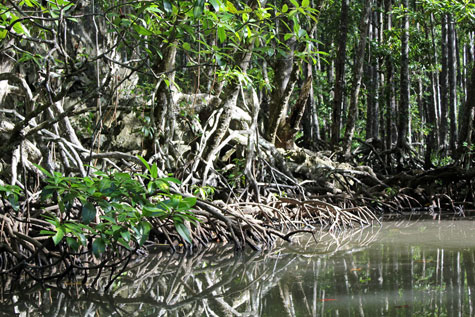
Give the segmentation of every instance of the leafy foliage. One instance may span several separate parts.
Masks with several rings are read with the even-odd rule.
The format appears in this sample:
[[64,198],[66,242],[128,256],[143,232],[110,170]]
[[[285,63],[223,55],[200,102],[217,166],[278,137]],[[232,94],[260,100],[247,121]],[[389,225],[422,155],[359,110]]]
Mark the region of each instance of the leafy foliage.
[[101,171],[96,171],[92,177],[66,177],[58,172],[51,173],[41,167],[37,166],[47,177],[47,183],[42,192],[42,200],[52,200],[58,204],[60,213],[45,216],[47,221],[53,225],[55,231],[42,231],[43,234],[51,235],[56,246],[64,240],[71,249],[78,251],[80,246],[88,247],[90,242],[94,254],[98,256],[109,248],[116,248],[118,244],[129,249],[142,246],[149,236],[154,218],[173,222],[177,231],[186,242],[192,243],[191,235],[185,223],[198,221],[191,210],[196,203],[196,197],[186,197],[170,192],[170,183],[180,184],[180,180],[170,177],[158,178],[158,169],[155,163],[151,165],[144,159],[140,158],[146,168],[146,173],[132,175],[128,173],[114,172],[109,174]]
[[19,198],[22,194],[22,190],[19,186],[15,185],[7,185],[3,186],[0,186],[0,194],[2,198],[7,200],[15,211],[18,211],[20,208],[19,202]]

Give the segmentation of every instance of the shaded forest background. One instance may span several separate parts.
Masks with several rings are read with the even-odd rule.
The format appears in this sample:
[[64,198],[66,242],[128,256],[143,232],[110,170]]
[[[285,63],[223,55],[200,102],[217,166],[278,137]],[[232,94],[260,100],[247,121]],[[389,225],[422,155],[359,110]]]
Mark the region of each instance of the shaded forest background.
[[[93,253],[100,254],[113,239],[129,248],[132,233],[141,246],[154,228],[166,228],[171,210],[178,239],[191,243],[192,233],[200,237],[190,225],[199,214],[186,213],[196,204],[230,230],[233,241],[243,228],[222,215],[226,212],[204,201],[272,203],[298,207],[299,212],[290,216],[301,225],[311,224],[304,220],[309,204],[322,212],[338,215],[339,207],[369,206],[374,212],[393,211],[406,207],[432,211],[450,208],[460,213],[473,209],[475,82],[475,4],[468,0],[435,1],[383,0],[224,1],[220,0],[172,1],[65,1],[6,0],[0,2],[0,110],[2,221],[11,225],[8,234],[33,251],[45,245],[27,236],[38,234],[26,219],[35,218],[38,228],[49,228],[56,245],[66,236],[68,245],[74,249],[87,245],[84,229],[94,238]],[[130,212],[129,226],[118,225],[116,212]],[[165,207],[150,206],[160,189]],[[230,217],[258,229],[246,217],[231,213]],[[65,223],[79,218],[85,226],[67,227]],[[135,180],[125,174],[147,171],[149,175],[139,174]],[[19,255],[7,242],[3,250]],[[166,233],[154,233],[157,237],[172,241]],[[282,216],[260,216],[271,222]],[[120,197],[131,198],[125,204],[118,204]],[[371,214],[358,209],[361,219]],[[257,209],[248,217],[266,213]],[[336,220],[319,216],[319,222]],[[158,217],[156,222],[143,220],[148,217]],[[253,243],[243,235],[241,243]]]

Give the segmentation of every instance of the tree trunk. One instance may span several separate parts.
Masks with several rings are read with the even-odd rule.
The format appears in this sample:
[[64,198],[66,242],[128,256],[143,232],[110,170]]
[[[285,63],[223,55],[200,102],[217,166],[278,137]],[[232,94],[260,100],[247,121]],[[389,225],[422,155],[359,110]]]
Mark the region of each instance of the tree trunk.
[[339,142],[342,118],[343,100],[345,96],[344,92],[345,84],[345,69],[346,51],[346,47],[348,28],[348,14],[349,0],[341,0],[341,9],[340,24],[338,46],[336,61],[334,97],[333,103],[332,116],[331,139],[331,143],[334,147]]
[[351,94],[345,133],[345,142],[344,149],[347,155],[351,150],[351,145],[354,133],[358,110],[358,102],[363,72],[363,65],[365,54],[366,43],[367,39],[369,22],[369,17],[371,9],[372,0],[365,0],[359,27],[360,37],[356,53],[356,60],[355,60]]
[[467,97],[466,101],[463,106],[461,111],[459,131],[459,135],[458,146],[460,150],[467,151],[472,144],[472,138],[473,126],[475,111],[475,65],[473,65],[470,80],[467,80],[467,93]]
[[[307,148],[312,149],[316,149],[316,141],[320,139],[319,126],[316,104],[316,99],[314,95],[313,79],[310,84],[310,91],[302,123],[303,131],[303,145]],[[314,66],[310,63],[306,63],[306,71],[305,73],[306,77],[311,77],[315,79],[313,75],[313,68]],[[317,71],[321,72],[321,63],[319,53],[316,57],[317,61]],[[316,39],[317,32],[316,27],[312,35],[311,33],[312,38]],[[315,49],[319,52],[319,44],[318,41],[315,45]],[[321,95],[317,95],[317,99],[321,99]]]
[[440,141],[439,142],[441,146],[443,151],[446,149],[447,130],[448,130],[447,120],[446,120],[448,113],[448,63],[447,56],[448,58],[447,35],[447,17],[448,16],[444,15],[442,20],[441,29],[441,44],[442,54],[441,59],[442,69],[440,75],[440,102],[441,106],[440,113],[440,128],[439,126],[440,135],[439,133]]
[[[393,64],[392,58],[390,54],[388,54],[385,61],[386,65],[386,82],[385,87],[386,113],[386,149],[391,149],[397,138],[397,131],[395,121],[396,108],[395,91],[394,69]],[[389,34],[392,30],[392,0],[385,0],[385,10],[387,19],[386,24],[386,29]]]
[[[316,104],[315,98],[313,90],[313,79],[310,83],[309,94],[302,123],[303,129],[303,145],[308,148],[312,149],[316,148],[316,141],[320,139],[319,129],[319,125],[317,113]],[[307,65],[307,77],[313,77],[313,67],[309,62]],[[319,98],[319,96],[316,97]]]
[[[371,139],[369,138],[377,139],[379,132],[379,91],[380,87],[379,62],[379,57],[372,56],[370,60],[370,96],[368,100],[368,104],[366,126],[366,139]],[[379,28],[379,22],[378,20],[379,14],[376,10],[373,14],[372,23],[370,27],[370,33],[369,37],[376,43],[380,43]]]
[[296,103],[293,107],[289,117],[284,119],[277,133],[276,146],[289,150],[293,149],[295,146],[295,142],[294,142],[296,134],[299,130],[299,126],[305,110],[308,98],[311,92],[312,84],[312,76],[308,76],[304,82],[300,90],[300,94],[298,99]]
[[[237,100],[240,90],[240,83],[235,80],[225,89],[225,94],[226,98],[222,101],[222,113],[219,119],[218,125],[214,134],[209,140],[205,152],[204,156],[206,162],[212,162],[214,159],[216,154],[216,150],[219,146],[225,135],[228,131],[229,127],[232,117],[232,109],[236,106]],[[247,70],[250,64],[252,53],[253,44],[252,43],[248,49],[250,52],[243,54],[240,66],[242,72],[245,73]]]
[[[427,77],[430,78],[430,89],[422,89],[425,91],[429,91],[431,92],[430,96],[423,96],[423,100],[425,111],[427,118],[427,122],[426,126],[430,129],[427,137],[427,141],[425,155],[425,167],[428,168],[432,166],[432,155],[436,150],[438,146],[438,86],[437,84],[438,80],[437,73],[433,70],[427,71]],[[435,54],[429,56],[431,65],[437,65],[437,58],[436,49],[433,36],[432,37],[432,48]],[[429,39],[428,28],[424,26],[425,32],[425,36],[428,41]],[[431,24],[432,26],[432,19]]]
[[[272,92],[269,104],[269,115],[267,127],[265,128],[266,138],[273,144],[275,144],[277,132],[283,120],[287,114],[290,97],[293,91],[294,86],[298,78],[298,68],[294,63],[294,52],[297,45],[295,37],[292,37],[284,42],[284,34],[286,33],[281,25],[282,23],[278,23],[276,27],[278,33],[282,40],[289,48],[288,54],[285,58],[277,60],[273,66],[274,70],[274,83],[275,87]],[[287,25],[291,25],[291,21],[285,18]]]
[[400,98],[398,124],[398,132],[397,145],[399,149],[403,150],[407,148],[407,142],[409,121],[410,91],[409,66],[409,19],[408,15],[409,5],[409,0],[404,0],[402,1],[405,12],[402,22],[403,27],[401,39],[401,55],[400,68],[401,66],[400,75]]
[[289,101],[298,77],[298,69],[297,65],[291,65],[290,73],[286,64],[282,63],[276,70],[276,81],[278,86],[272,93],[269,105],[269,122],[266,131],[268,141],[275,145],[276,141],[278,130],[286,116],[288,111]]
[[455,22],[449,14],[447,19],[448,27],[448,71],[449,93],[449,108],[450,130],[450,140],[449,144],[451,152],[455,153],[456,148],[457,136],[456,122],[457,92],[457,62],[456,49]]

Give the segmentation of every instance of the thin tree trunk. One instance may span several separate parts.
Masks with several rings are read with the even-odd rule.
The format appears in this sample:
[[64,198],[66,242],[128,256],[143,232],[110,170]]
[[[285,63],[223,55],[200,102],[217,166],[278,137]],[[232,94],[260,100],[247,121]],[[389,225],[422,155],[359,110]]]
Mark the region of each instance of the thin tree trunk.
[[[310,148],[315,148],[316,142],[319,138],[319,130],[318,119],[317,115],[315,97],[313,91],[313,80],[310,84],[310,91],[302,123],[303,129],[303,143],[305,147]],[[313,66],[308,62],[306,72],[308,77],[313,77]]]
[[[439,142],[439,133],[441,106],[441,97],[440,86],[439,73],[434,70],[432,72],[433,84],[434,104],[435,108],[436,122],[433,124],[436,124],[433,129],[436,131],[436,135],[437,139],[436,140],[438,146]],[[433,13],[430,16],[430,33],[432,46],[433,54],[434,59],[432,65],[439,65],[438,56],[438,52],[435,40],[434,30],[435,28],[433,24]]]
[[[392,58],[389,54],[386,57],[386,85],[385,83],[386,91],[385,93],[386,97],[386,105],[387,109],[386,122],[386,149],[391,149],[397,138],[397,131],[395,123],[396,106],[395,93],[395,89],[394,70]],[[392,0],[385,0],[385,12],[387,13],[386,30],[390,33],[392,29]]]
[[[377,139],[379,132],[379,86],[380,82],[379,67],[379,61],[378,57],[373,55],[370,59],[370,96],[368,100],[367,118],[366,129],[366,139],[371,139],[369,138]],[[378,22],[379,12],[375,10],[370,28],[370,32],[369,36],[375,43],[380,43],[379,26],[379,20]],[[371,53],[367,54],[371,56]]]
[[448,113],[448,63],[447,56],[448,58],[447,37],[447,16],[444,14],[441,27],[442,29],[441,35],[442,37],[441,42],[442,54],[441,58],[442,68],[440,75],[440,95],[441,105],[439,134],[440,138],[439,144],[441,145],[443,152],[446,148],[447,131],[448,129],[447,120],[446,120]]
[[473,65],[470,80],[468,81],[467,98],[462,108],[460,120],[459,133],[458,147],[465,151],[469,149],[472,143],[472,138],[473,124],[475,112],[475,65]]
[[397,145],[399,149],[404,150],[407,148],[407,141],[409,121],[410,91],[409,66],[409,20],[408,16],[409,4],[408,0],[402,0],[405,12],[402,22],[403,27],[401,39],[401,57],[400,68],[401,66],[400,75],[400,99],[398,123],[398,137]]
[[[428,168],[432,166],[432,155],[436,150],[438,146],[438,86],[437,84],[438,80],[437,73],[433,70],[427,71],[427,77],[430,78],[430,89],[423,88],[424,91],[432,91],[430,96],[423,97],[423,102],[427,119],[426,127],[430,129],[427,136],[425,156],[425,167]],[[435,45],[434,37],[431,36],[434,54],[429,56],[431,65],[437,65],[437,51]],[[424,26],[426,40],[429,40],[428,26]],[[432,18],[430,22],[431,28],[431,32],[433,32],[432,25]]]
[[[302,123],[303,133],[303,145],[308,148],[312,149],[316,147],[316,141],[320,139],[319,126],[316,106],[316,102],[315,97],[313,91],[313,79],[310,85],[310,93],[308,98]],[[313,65],[310,63],[306,63],[306,77],[313,77]],[[317,55],[317,67],[319,71],[321,66],[319,54]],[[316,27],[312,35],[311,34],[312,38],[316,38]],[[317,42],[316,44],[316,50],[319,50]],[[321,98],[318,95],[317,98]]]
[[369,17],[371,10],[372,0],[365,0],[359,27],[360,37],[356,53],[353,78],[352,83],[352,88],[345,132],[345,142],[344,149],[347,155],[351,150],[351,145],[354,133],[358,110],[358,102],[362,76],[363,74],[363,65],[365,54],[366,44],[368,32],[369,21]]
[[[372,123],[378,118],[375,118],[374,107],[375,97],[374,99],[375,89],[374,67],[373,62],[374,64],[371,48],[369,45],[367,55],[368,56],[365,67],[365,73],[368,74],[368,83],[367,81],[368,89],[367,101],[366,118],[366,139],[371,139],[373,134],[373,128],[374,124]],[[372,19],[369,24],[368,37],[370,41],[374,41],[374,31]]]
[[449,14],[447,18],[448,30],[448,71],[449,93],[449,108],[450,130],[450,140],[449,144],[451,152],[455,154],[455,150],[457,139],[456,121],[457,93],[457,61],[456,50],[455,23]]
[[346,47],[348,28],[348,14],[349,0],[341,0],[341,10],[340,23],[338,47],[336,61],[334,97],[332,113],[331,143],[334,147],[339,142],[342,118],[342,113],[344,98],[345,74]]

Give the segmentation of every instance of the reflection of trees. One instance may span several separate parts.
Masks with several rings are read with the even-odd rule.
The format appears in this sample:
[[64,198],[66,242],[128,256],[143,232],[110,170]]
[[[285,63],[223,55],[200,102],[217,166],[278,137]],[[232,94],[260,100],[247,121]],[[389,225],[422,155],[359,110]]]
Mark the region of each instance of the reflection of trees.
[[[438,246],[419,246],[417,238],[410,243],[393,245],[390,241],[372,244],[371,248],[357,249],[351,246],[354,241],[348,243],[347,247],[324,255],[312,255],[311,249],[316,247],[310,243],[304,244],[307,257],[307,266],[302,265],[302,260],[298,261],[299,282],[292,282],[283,277],[279,285],[280,289],[274,291],[274,298],[280,296],[284,298],[283,303],[292,303],[291,309],[286,309],[284,304],[275,303],[282,306],[274,310],[287,311],[287,316],[418,316],[426,315],[445,316],[475,316],[474,306],[475,300],[475,254],[473,249]],[[415,228],[407,232],[405,223],[396,223],[388,230],[393,230],[399,234],[417,235],[418,224],[409,224]],[[378,239],[382,236],[374,233],[369,241]],[[358,235],[363,238],[361,245],[365,245],[364,230]],[[461,237],[466,235],[459,231]]]
[[[153,253],[143,262],[132,263],[134,267],[113,281],[112,287],[105,293],[106,285],[121,271],[103,272],[92,286],[95,276],[87,278],[86,289],[74,280],[62,280],[42,286],[22,281],[22,291],[15,292],[15,281],[1,280],[0,311],[9,316],[15,313],[33,316],[105,316],[165,316],[319,316],[432,315],[474,315],[475,294],[475,255],[472,249],[457,249],[434,245],[430,247],[407,244],[396,244],[387,239],[388,230],[397,233],[396,237],[406,234],[404,223],[396,223],[389,229],[372,228],[345,231],[338,235],[326,232],[317,233],[317,242],[307,235],[297,239],[294,243],[281,246],[266,254],[254,253],[235,253],[232,247],[214,246],[214,249],[185,256],[163,252]],[[412,225],[411,234],[417,234],[417,225]],[[14,297],[8,293],[13,287]]]
[[[103,292],[114,273],[101,275],[95,284],[95,290],[84,291],[79,281],[62,281],[57,284],[48,284],[46,289],[32,284],[28,291],[15,292],[15,295],[2,302],[0,310],[11,314],[17,312],[29,313],[36,312],[46,316],[87,315],[96,311],[98,315],[124,315],[133,314],[157,316],[172,314],[193,316],[198,315],[222,316],[224,313],[232,315],[258,315],[262,305],[261,300],[278,281],[281,272],[291,265],[298,256],[290,254],[281,256],[278,249],[266,255],[255,253],[235,253],[233,247],[216,246],[214,250],[210,250],[189,256],[182,256],[165,253],[152,254],[147,262],[142,263],[118,277],[107,294]],[[1,284],[12,286],[11,281]]]

